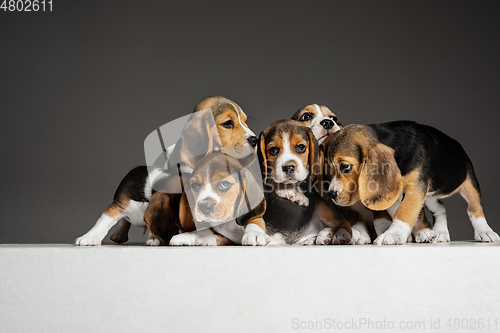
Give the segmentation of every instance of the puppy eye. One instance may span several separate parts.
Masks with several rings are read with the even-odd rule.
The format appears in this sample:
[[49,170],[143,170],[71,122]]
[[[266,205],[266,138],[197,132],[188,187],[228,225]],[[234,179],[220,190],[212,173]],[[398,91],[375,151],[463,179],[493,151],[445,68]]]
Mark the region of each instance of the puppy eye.
[[276,147],[271,147],[270,149],[269,147],[269,152],[270,154],[275,156],[279,154],[280,149]]
[[225,192],[229,190],[231,188],[232,184],[230,182],[226,181],[223,181],[218,184],[218,188],[221,192]]
[[298,144],[300,145],[297,145],[295,149],[297,153],[301,154],[305,152],[306,148],[306,146],[302,144]]
[[197,183],[193,183],[192,185],[191,183],[191,188],[194,192],[198,192],[201,188],[201,184]]
[[340,171],[344,174],[349,174],[352,170],[352,165],[345,163],[341,163],[340,166]]
[[312,118],[312,114],[310,113],[304,113],[299,120],[300,121],[307,121],[311,119]]
[[231,120],[229,120],[223,123],[221,123],[221,127],[222,126],[225,128],[230,129],[234,128],[234,122]]
[[330,116],[330,119],[334,121],[335,122],[337,122],[338,118],[335,116]]

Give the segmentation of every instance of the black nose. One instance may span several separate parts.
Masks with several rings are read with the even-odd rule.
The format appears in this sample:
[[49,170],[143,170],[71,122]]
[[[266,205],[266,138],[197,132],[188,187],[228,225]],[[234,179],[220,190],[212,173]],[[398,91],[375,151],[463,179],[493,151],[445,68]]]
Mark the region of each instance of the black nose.
[[252,136],[247,139],[249,143],[250,143],[252,147],[255,147],[256,146],[258,141],[258,137],[254,136]]
[[333,121],[329,119],[326,119],[320,122],[320,123],[324,128],[328,130],[333,128],[334,124],[334,122]]
[[284,171],[287,175],[291,175],[293,174],[295,170],[295,166],[293,165],[286,165],[282,167],[283,173]]
[[329,192],[329,195],[334,201],[337,197],[337,191],[332,191],[334,192]]
[[199,207],[202,213],[206,215],[212,212],[213,212],[215,204],[214,203],[209,201],[205,201],[198,204]]

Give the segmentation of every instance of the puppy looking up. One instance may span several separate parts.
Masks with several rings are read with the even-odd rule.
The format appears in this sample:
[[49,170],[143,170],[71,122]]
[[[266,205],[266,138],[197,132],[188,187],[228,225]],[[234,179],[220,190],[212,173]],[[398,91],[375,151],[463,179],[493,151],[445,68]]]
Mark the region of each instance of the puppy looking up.
[[341,129],[342,125],[338,122],[337,117],[330,109],[323,105],[313,104],[309,104],[298,110],[292,117],[292,119],[301,122],[311,130],[318,143],[321,144],[327,136]]
[[[266,224],[267,234],[271,236],[271,245],[286,244],[327,244],[331,241],[336,244],[348,244],[351,239],[351,226],[335,208],[326,204],[312,188],[317,176],[321,171],[318,144],[311,130],[299,122],[292,120],[281,120],[271,125],[261,133],[258,151],[261,160],[265,181],[264,191],[266,200],[266,211],[263,217]],[[323,231],[325,225],[332,228]]]
[[437,234],[449,237],[445,208],[439,199],[447,197],[457,192],[468,202],[468,214],[473,227],[475,240],[486,242],[499,242],[500,238],[490,227],[486,221],[480,201],[480,191],[472,163],[460,144],[435,128],[409,121],[397,121],[382,124],[362,125],[349,125],[338,132],[336,136],[324,142],[326,162],[333,172],[329,190],[331,197],[335,203],[341,206],[351,206],[360,201],[365,206],[374,210],[387,210],[394,218],[390,227],[373,242],[378,245],[402,244],[406,242],[421,211],[424,204],[435,214],[436,218],[433,229]]
[[[148,170],[148,166],[140,166],[131,170],[123,179],[116,190],[113,202],[105,210],[92,228],[84,235],[76,239],[75,244],[83,246],[100,245],[109,230],[118,222],[115,233],[111,236],[111,240],[117,243],[125,243],[128,239],[128,232],[131,224],[141,227],[145,227],[144,214],[148,207],[151,197],[155,197],[152,183],[163,170]],[[212,96],[204,99],[196,105],[194,112],[211,109],[221,146],[252,148],[256,146],[258,139],[246,124],[247,117],[239,105],[229,99],[219,96]],[[190,156],[189,143],[196,143],[201,138],[210,137],[211,133],[203,133],[203,128],[194,128],[196,129],[183,131],[184,137],[180,138],[180,147],[176,150],[175,144],[167,149],[168,154],[181,150],[184,156]],[[180,195],[172,195],[159,193],[156,201],[161,202],[161,209],[157,205],[154,210],[160,218],[165,214],[173,216],[178,212],[178,206]],[[150,234],[145,244],[149,245],[160,245],[160,241]],[[179,231],[174,227],[164,232],[174,235]]]

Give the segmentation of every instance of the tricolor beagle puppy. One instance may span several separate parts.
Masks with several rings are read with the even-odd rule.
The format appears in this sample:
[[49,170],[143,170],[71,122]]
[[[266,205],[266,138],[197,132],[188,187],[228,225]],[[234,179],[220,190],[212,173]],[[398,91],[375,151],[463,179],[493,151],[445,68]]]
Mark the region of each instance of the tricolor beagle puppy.
[[[362,125],[349,125],[324,142],[326,162],[332,171],[329,192],[333,201],[340,206],[352,206],[360,202],[371,210],[387,210],[393,217],[393,221],[389,228],[375,239],[374,244],[404,244],[411,233],[414,224],[422,213],[423,204],[435,215],[433,231],[438,234],[438,240],[448,241],[449,237],[445,209],[440,199],[459,192],[468,204],[468,214],[474,230],[476,240],[484,242],[499,242],[500,238],[487,224],[480,201],[480,188],[474,172],[472,163],[460,144],[435,128],[409,121],[397,121],[382,124]],[[426,238],[427,228],[421,228],[414,237]]]
[[[113,226],[118,222],[118,227],[110,239],[117,243],[122,243],[128,241],[128,232],[131,224],[141,227],[145,227],[144,214],[148,207],[151,198],[156,196],[151,186],[153,181],[162,171],[160,169],[149,172],[147,166],[139,166],[130,171],[121,182],[116,191],[113,202],[109,205],[95,224],[87,233],[76,240],[76,245],[100,245],[102,240]],[[212,96],[204,99],[195,106],[194,112],[211,109],[221,146],[254,148],[259,140],[246,124],[247,117],[239,105],[229,99],[219,96]],[[160,217],[164,214],[175,216],[178,212],[179,194],[171,195],[157,192],[158,196],[156,201],[161,203],[161,208],[155,205],[154,212]],[[170,147],[166,150],[170,153],[181,150],[182,154],[189,155],[189,143],[198,137],[202,139],[204,127],[194,128],[190,131],[182,131],[185,135],[193,137],[180,137],[179,147]],[[160,241],[150,234],[146,244],[151,245],[159,245]],[[168,230],[169,233],[176,234],[178,230]]]
[[[343,244],[350,243],[352,233],[350,224],[332,206],[323,201],[321,197],[313,190],[314,182],[321,169],[318,144],[311,130],[301,123],[294,120],[281,120],[273,124],[261,133],[258,150],[265,179],[266,213],[262,216],[266,224],[266,232],[271,238],[270,245],[289,244],[327,244],[331,242],[337,244]],[[333,228],[320,233],[327,226]]]
[[292,117],[292,119],[301,122],[311,130],[317,141],[321,144],[327,136],[338,131],[342,128],[342,125],[338,122],[337,117],[329,108],[323,105],[315,104],[309,104],[298,110]]
[[[260,180],[260,173],[257,174],[258,180],[237,159],[222,152],[216,152],[206,156],[198,162],[189,178],[183,177],[183,182],[186,187],[181,200],[178,228],[184,232],[172,237],[169,243],[174,246],[216,246],[233,244],[252,245],[266,245],[268,241],[265,231],[265,226],[262,216],[266,207],[262,189],[259,185]],[[197,230],[195,223],[206,228]],[[176,188],[170,191],[178,191]]]

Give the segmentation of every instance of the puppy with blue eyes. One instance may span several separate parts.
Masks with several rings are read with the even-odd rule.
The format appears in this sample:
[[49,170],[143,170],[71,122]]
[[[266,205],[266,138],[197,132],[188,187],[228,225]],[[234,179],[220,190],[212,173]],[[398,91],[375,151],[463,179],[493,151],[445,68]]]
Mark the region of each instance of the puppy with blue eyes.
[[301,122],[311,130],[318,143],[321,144],[327,136],[336,132],[342,128],[342,125],[338,122],[337,117],[329,108],[323,105],[315,104],[309,104],[298,110],[292,117],[292,119]]
[[[261,175],[257,174],[258,180],[236,159],[219,151],[206,156],[198,162],[189,178],[184,180],[186,188],[181,199],[178,228],[183,232],[170,238],[170,246],[217,246],[234,244],[251,245],[265,245],[269,242],[269,238],[265,233],[266,228],[262,217],[266,206],[261,188],[258,183]],[[166,191],[180,191],[174,186],[179,186],[178,181],[163,185]],[[190,207],[195,207],[191,211]]]
[[[264,192],[266,200],[266,210],[263,216],[266,226],[266,233],[271,237],[269,245],[292,244],[310,245],[315,244],[350,244],[352,231],[349,223],[331,204],[327,204],[313,189],[316,178],[321,172],[319,149],[318,144],[311,130],[299,122],[292,120],[282,120],[273,124],[261,133],[258,149],[264,175]],[[325,226],[331,227],[325,231]]]

